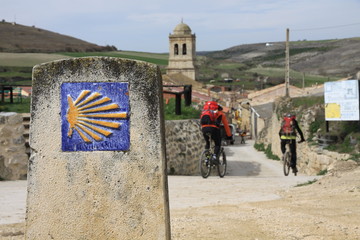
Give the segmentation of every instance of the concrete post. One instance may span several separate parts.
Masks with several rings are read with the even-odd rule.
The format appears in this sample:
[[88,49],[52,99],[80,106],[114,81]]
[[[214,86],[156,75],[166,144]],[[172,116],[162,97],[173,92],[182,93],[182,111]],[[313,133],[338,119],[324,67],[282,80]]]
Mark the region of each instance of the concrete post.
[[98,57],[90,57],[56,61],[36,66],[33,70],[33,93],[32,97],[30,139],[31,155],[29,163],[26,233],[26,239],[170,239],[170,227],[168,193],[165,156],[164,125],[161,75],[158,66],[142,62],[116,58]]

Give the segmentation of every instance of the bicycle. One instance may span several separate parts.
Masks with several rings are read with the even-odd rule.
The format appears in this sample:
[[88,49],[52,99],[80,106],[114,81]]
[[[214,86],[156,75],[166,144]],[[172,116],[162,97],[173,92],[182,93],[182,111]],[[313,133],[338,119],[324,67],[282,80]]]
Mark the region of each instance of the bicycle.
[[[290,142],[289,140],[286,140],[286,146],[285,144],[286,150],[282,157],[283,165],[283,171],[285,176],[289,176],[288,175],[290,171],[291,165],[290,167],[291,159]],[[294,174],[296,177],[296,172]]]
[[[285,176],[289,176],[288,175],[290,171],[291,165],[291,161],[292,155],[290,149],[290,140],[286,140],[286,145],[285,143],[286,150],[282,157],[283,165],[283,171]],[[294,171],[294,175],[297,176],[297,171]],[[304,141],[300,141],[297,143],[301,143]]]
[[221,178],[225,176],[227,167],[226,156],[225,152],[223,147],[220,148],[219,156],[217,158],[218,162],[214,161],[213,157],[214,153],[214,148],[210,133],[208,134],[210,141],[210,148],[203,151],[201,155],[199,165],[200,173],[203,178],[207,178],[210,174],[211,173],[211,169],[216,167],[218,172],[219,177]]

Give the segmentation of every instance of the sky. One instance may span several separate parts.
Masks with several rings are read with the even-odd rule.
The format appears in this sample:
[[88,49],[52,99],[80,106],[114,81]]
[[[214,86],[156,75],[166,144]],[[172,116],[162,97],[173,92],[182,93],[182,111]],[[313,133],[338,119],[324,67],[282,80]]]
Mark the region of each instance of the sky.
[[282,42],[286,40],[286,29],[289,28],[290,41],[336,39],[355,37],[360,37],[360,0],[60,0],[0,0],[0,19],[9,22],[15,22],[22,25],[31,26],[74,37],[92,43],[103,46],[109,45],[114,46],[119,50],[159,53],[165,53],[169,51],[169,36],[177,25],[182,21],[188,25],[196,36],[196,51],[209,51],[222,50],[238,45],[255,43]]

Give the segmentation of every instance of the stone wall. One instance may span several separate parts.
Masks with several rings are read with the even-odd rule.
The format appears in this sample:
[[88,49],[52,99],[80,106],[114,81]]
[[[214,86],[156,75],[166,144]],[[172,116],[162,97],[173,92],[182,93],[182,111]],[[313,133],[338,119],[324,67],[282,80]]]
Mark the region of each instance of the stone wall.
[[166,121],[165,124],[166,153],[167,165],[168,173],[172,175],[199,175],[198,165],[200,154],[204,150],[205,144],[202,134],[199,122],[198,120],[174,120],[172,121]]
[[[174,175],[198,175],[198,160],[200,155],[204,148],[204,142],[200,127],[198,120],[175,120],[171,121],[165,121],[166,137],[167,173]],[[28,155],[26,154],[25,141],[23,137],[24,130],[22,116],[21,114],[11,113],[7,113],[0,113],[0,178],[6,180],[15,180],[26,179],[27,173]]]
[[1,112],[0,115],[0,179],[7,180],[15,180],[26,179],[27,175],[28,156],[26,153],[25,140],[23,136],[24,130],[22,115],[12,112]]

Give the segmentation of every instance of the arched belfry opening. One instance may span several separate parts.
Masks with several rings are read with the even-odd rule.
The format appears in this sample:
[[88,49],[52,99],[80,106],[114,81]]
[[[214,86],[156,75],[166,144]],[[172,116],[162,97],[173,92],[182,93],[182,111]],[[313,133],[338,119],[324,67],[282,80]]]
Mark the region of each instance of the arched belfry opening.
[[178,49],[179,51],[178,47],[178,44],[175,44],[174,47],[174,55],[178,55]]
[[182,52],[183,50],[182,54],[185,55],[186,55],[187,49],[186,48],[186,44],[184,43],[182,47]]
[[178,73],[180,73],[196,81],[196,71],[194,61],[195,63],[196,51],[196,36],[192,32],[189,26],[182,22],[177,25],[174,29],[172,34],[169,34],[169,63],[167,69],[167,75]]

